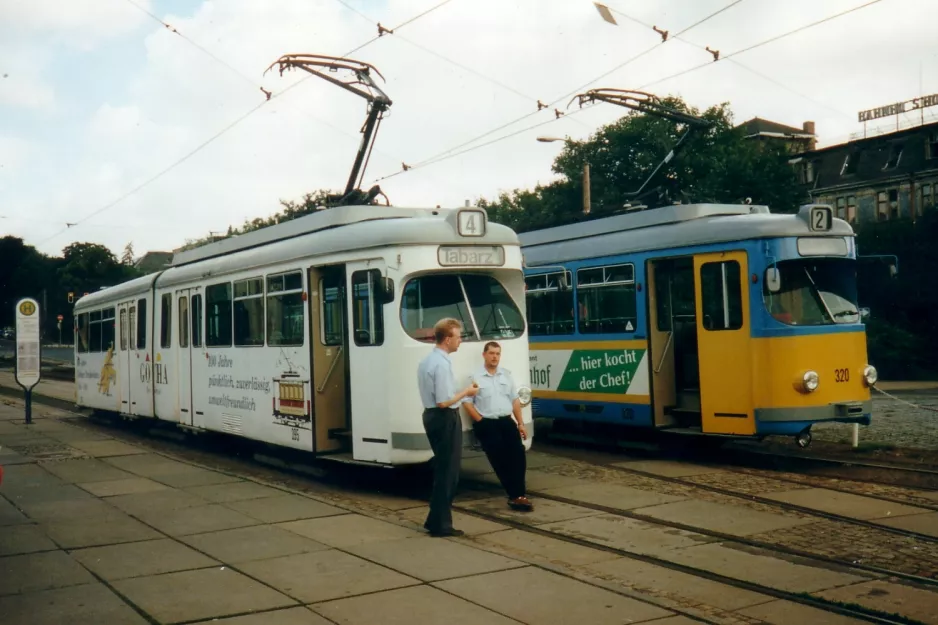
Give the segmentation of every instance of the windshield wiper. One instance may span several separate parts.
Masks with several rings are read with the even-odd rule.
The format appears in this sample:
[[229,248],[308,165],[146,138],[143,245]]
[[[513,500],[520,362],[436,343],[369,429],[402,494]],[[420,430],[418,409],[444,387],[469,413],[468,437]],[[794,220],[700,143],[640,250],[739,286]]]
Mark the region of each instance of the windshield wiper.
[[820,302],[829,319],[836,324],[835,316],[830,309],[827,303],[817,287],[815,282],[810,272],[807,267],[803,267],[805,273],[812,287],[814,293]]
[[859,316],[859,311],[843,310],[845,311],[840,311],[836,313],[833,315],[835,318],[843,316]]

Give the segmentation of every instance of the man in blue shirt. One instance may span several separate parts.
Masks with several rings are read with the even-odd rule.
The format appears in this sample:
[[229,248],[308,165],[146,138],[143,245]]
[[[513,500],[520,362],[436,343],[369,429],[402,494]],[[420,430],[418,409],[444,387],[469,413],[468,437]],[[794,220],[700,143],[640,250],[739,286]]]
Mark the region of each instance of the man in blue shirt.
[[421,361],[418,367],[418,388],[424,409],[423,416],[424,428],[434,454],[434,478],[429,512],[424,526],[432,536],[459,536],[465,533],[453,528],[451,507],[458,483],[462,452],[462,425],[457,406],[479,391],[473,384],[457,392],[449,354],[457,351],[461,341],[462,324],[458,320],[446,318],[438,321],[434,328],[436,346],[432,352]]
[[497,342],[488,342],[482,352],[486,364],[472,376],[471,381],[478,386],[479,390],[472,400],[465,403],[466,408],[473,420],[473,429],[495,472],[507,493],[510,507],[517,510],[531,511],[534,507],[525,495],[526,456],[523,441],[527,436],[523,421],[517,388],[509,370],[499,367],[501,348]]

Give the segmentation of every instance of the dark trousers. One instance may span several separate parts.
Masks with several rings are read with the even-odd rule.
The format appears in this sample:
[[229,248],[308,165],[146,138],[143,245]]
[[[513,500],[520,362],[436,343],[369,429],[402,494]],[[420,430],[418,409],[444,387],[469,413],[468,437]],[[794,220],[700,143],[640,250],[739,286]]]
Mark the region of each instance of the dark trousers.
[[526,456],[522,440],[515,421],[510,415],[497,418],[484,418],[480,421],[473,421],[474,432],[509,498],[514,499],[525,495]]
[[431,531],[447,531],[453,528],[451,506],[456,493],[459,478],[462,450],[462,428],[458,410],[452,409],[431,408],[423,411],[423,424],[433,452],[434,475],[429,513],[424,526]]

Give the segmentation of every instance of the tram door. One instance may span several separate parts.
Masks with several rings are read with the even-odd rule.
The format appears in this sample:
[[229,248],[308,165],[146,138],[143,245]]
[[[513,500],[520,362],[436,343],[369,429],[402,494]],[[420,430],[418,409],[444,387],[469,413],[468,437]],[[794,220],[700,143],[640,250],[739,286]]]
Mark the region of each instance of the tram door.
[[748,265],[745,251],[732,251],[698,255],[694,257],[696,306],[698,311],[696,324],[699,354],[700,397],[703,432],[707,433],[752,435],[755,431],[751,370],[752,368],[750,318],[748,298]]
[[332,452],[350,449],[351,434],[348,419],[348,338],[346,273],[344,266],[311,267],[308,275],[311,330],[311,346],[314,435],[315,452]]
[[135,350],[133,342],[134,336],[136,306],[132,303],[123,303],[118,305],[118,326],[117,330],[118,338],[113,353],[113,362],[119,388],[120,406],[120,412],[126,414],[132,414],[131,381],[131,376]]
[[192,329],[190,311],[190,289],[182,289],[175,292],[176,306],[176,321],[178,328],[176,344],[178,380],[177,386],[178,390],[179,422],[186,425],[193,425],[192,385]]

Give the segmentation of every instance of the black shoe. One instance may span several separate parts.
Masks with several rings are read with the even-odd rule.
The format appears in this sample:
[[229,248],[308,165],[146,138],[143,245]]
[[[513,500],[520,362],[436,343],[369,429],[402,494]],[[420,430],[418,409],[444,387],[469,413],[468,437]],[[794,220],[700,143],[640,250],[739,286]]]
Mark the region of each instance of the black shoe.
[[465,535],[464,531],[452,528],[448,530],[429,530],[430,536],[435,537],[456,537]]

